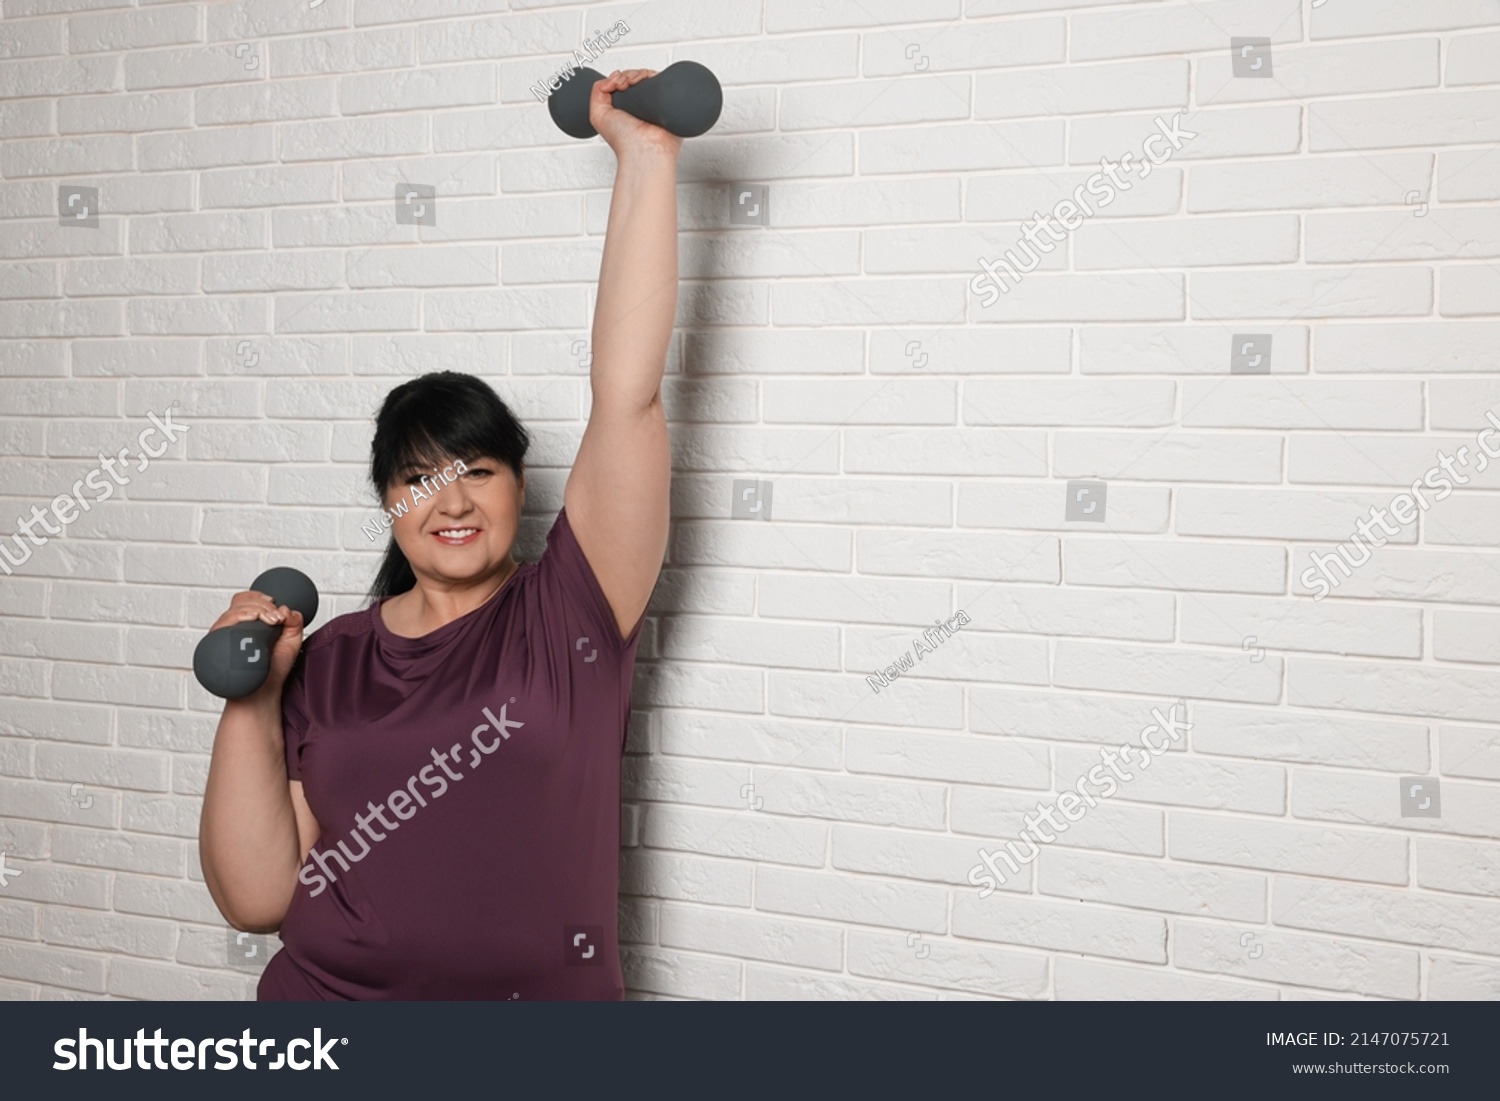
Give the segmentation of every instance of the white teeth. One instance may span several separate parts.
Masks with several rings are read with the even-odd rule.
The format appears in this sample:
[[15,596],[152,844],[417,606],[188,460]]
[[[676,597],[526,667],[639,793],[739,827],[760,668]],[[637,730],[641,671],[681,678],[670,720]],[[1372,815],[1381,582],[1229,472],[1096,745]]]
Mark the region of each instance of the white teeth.
[[468,528],[464,529],[443,529],[436,533],[440,536],[451,538],[465,538],[475,533],[477,529]]

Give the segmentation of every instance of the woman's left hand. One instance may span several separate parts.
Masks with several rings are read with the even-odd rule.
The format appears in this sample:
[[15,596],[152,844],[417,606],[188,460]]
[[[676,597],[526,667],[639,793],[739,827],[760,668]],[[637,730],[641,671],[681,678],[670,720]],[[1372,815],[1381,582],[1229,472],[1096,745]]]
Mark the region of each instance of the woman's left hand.
[[645,69],[615,70],[593,86],[589,108],[589,121],[619,158],[634,149],[678,154],[683,140],[660,127],[636,118],[612,105],[611,94],[657,75],[655,70]]

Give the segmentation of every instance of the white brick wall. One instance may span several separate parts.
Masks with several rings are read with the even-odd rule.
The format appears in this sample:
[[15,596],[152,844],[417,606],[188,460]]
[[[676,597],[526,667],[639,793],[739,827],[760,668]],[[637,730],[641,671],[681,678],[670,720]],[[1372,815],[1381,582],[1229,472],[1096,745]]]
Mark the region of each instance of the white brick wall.
[[[320,582],[330,615],[356,609],[376,561],[359,528],[376,510],[363,484],[370,414],[394,382],[429,369],[469,370],[489,378],[535,431],[533,510],[518,552],[538,554],[587,413],[587,371],[572,344],[587,333],[612,175],[607,149],[562,138],[528,90],[587,35],[623,17],[632,29],[600,68],[706,62],[725,83],[724,119],[681,157],[682,303],[664,391],[674,439],[674,537],[640,650],[626,778],[620,936],[634,998],[1500,998],[1500,463],[1417,517],[1320,601],[1303,570],[1482,428],[1500,390],[1500,0],[711,0],[611,4],[348,0],[308,3],[7,0],[0,35],[0,517],[4,535],[174,402],[190,435],[0,584],[0,849],[21,873],[0,890],[0,998],[251,998],[259,962],[238,968],[197,866],[196,824],[218,707],[185,673],[193,645],[233,592],[270,563],[297,564]],[[986,898],[966,877],[1036,809],[1179,698],[1194,724],[1186,737]],[[968,283],[1044,212],[1177,113],[1195,137],[987,307]],[[867,679],[961,607],[971,622],[876,693]],[[397,225],[392,197],[401,182],[436,186],[437,226]],[[774,483],[771,524],[730,518],[734,479]],[[59,185],[99,188],[98,229],[59,225]],[[1064,519],[1070,479],[1108,482],[1103,522]],[[1271,78],[1235,75],[1230,39],[1270,38]],[[1267,376],[1230,374],[1234,337],[1272,337]],[[1402,777],[1440,782],[1440,817],[1402,816]],[[738,185],[769,186],[769,226],[730,222]]]

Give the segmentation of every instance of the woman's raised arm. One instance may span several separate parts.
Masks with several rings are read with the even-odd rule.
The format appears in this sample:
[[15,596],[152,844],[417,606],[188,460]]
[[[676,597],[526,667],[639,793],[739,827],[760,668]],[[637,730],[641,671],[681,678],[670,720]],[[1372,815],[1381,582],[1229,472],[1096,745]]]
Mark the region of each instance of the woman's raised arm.
[[589,119],[616,154],[617,166],[601,266],[591,345],[591,412],[563,497],[569,522],[614,611],[622,638],[642,616],[661,569],[669,529],[670,447],[660,389],[677,303],[676,163],[682,139],[610,106],[610,93],[655,75],[653,70],[627,70],[594,85]]

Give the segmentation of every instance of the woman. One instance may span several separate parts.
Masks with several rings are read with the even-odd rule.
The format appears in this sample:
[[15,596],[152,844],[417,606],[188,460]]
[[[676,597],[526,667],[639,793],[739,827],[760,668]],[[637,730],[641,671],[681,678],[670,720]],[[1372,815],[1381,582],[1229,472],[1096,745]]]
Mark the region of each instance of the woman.
[[422,376],[391,391],[377,419],[370,474],[392,521],[392,537],[367,610],[335,618],[303,644],[301,615],[259,593],[239,592],[215,628],[255,619],[283,625],[266,685],[253,696],[227,703],[216,735],[201,820],[200,855],[209,891],[230,925],[245,932],[281,931],[284,946],[261,977],[259,999],[618,999],[624,996],[616,933],[620,765],[638,632],[663,559],[668,532],[669,439],[659,391],[675,311],[677,278],[675,170],[681,139],[612,107],[610,94],[654,75],[649,69],[613,73],[593,87],[589,119],[616,154],[617,165],[592,334],[591,414],[540,561],[519,564],[510,556],[525,500],[526,432],[483,381],[454,373]]

